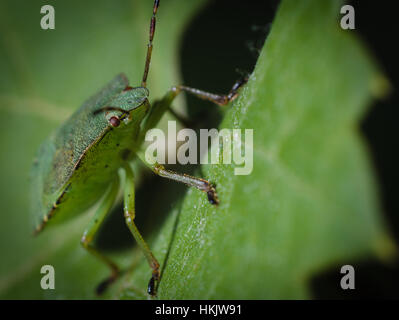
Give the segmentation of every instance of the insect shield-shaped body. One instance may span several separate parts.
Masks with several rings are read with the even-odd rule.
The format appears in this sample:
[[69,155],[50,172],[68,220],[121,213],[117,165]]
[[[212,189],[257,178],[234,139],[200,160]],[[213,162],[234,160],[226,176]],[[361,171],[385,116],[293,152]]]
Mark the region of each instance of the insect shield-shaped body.
[[120,74],[94,96],[89,99],[60,127],[41,145],[32,170],[32,213],[35,218],[35,229],[38,233],[48,224],[53,224],[63,221],[83,212],[98,201],[117,174],[117,170],[130,158],[134,156],[140,125],[149,108],[148,98],[148,90],[144,88],[129,88],[126,75]]
[[82,213],[98,201],[101,201],[81,240],[82,245],[110,268],[111,276],[99,284],[97,293],[102,293],[120,274],[118,266],[94,247],[92,241],[101,224],[111,209],[116,199],[120,185],[118,169],[122,168],[125,172],[124,195],[124,213],[126,224],[143,252],[152,270],[152,274],[148,286],[148,294],[155,295],[156,284],[160,281],[159,264],[135,225],[134,176],[129,162],[136,156],[156,174],[162,177],[188,185],[206,193],[210,204],[218,205],[218,200],[215,187],[206,180],[168,170],[161,165],[148,163],[140,148],[147,131],[157,125],[164,112],[169,109],[174,98],[182,91],[192,94],[202,99],[209,100],[219,105],[225,105],[237,96],[239,88],[245,83],[246,79],[238,81],[227,95],[217,95],[184,86],[174,86],[161,100],[155,101],[151,107],[148,100],[149,93],[146,84],[151,59],[152,45],[155,29],[155,18],[160,0],[155,0],[150,25],[149,40],[145,65],[141,86],[133,88],[129,86],[127,78],[121,73],[94,96],[88,100],[60,127],[41,145],[32,168],[32,215],[35,220],[35,234],[39,233],[49,225],[54,225]]

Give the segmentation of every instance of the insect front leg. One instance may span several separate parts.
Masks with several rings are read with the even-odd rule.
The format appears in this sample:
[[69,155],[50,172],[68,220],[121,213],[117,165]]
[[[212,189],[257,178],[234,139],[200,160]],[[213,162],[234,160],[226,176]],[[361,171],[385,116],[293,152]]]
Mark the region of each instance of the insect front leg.
[[133,172],[129,164],[127,162],[124,167],[126,175],[124,190],[124,215],[126,223],[135,239],[138,244],[142,250],[152,270],[152,276],[150,279],[148,286],[148,293],[153,296],[156,295],[155,289],[155,285],[160,279],[160,273],[159,268],[160,266],[150,249],[138,230],[134,222],[135,216],[135,197],[134,176]]
[[[172,103],[175,98],[182,92],[186,92],[191,94],[201,99],[210,101],[220,106],[225,105],[229,103],[237,97],[239,89],[248,81],[248,77],[244,77],[236,82],[228,94],[224,95],[210,93],[205,91],[181,85],[175,86],[170,89],[161,100],[155,101],[150,110],[150,113],[147,118],[144,124],[143,129],[141,133],[141,141],[143,141],[147,131],[155,127],[158,123],[162,117],[165,112],[169,110],[174,116],[180,120],[180,116],[175,113],[171,108]],[[186,118],[181,120],[183,124],[187,122]]]
[[185,174],[178,173],[171,170],[166,169],[161,165],[156,163],[153,165],[147,162],[143,153],[144,152],[138,152],[137,154],[140,160],[156,174],[162,177],[178,182],[186,184],[188,186],[193,187],[197,189],[206,193],[208,198],[209,202],[214,205],[218,205],[219,203],[215,187],[212,183],[204,179]]
[[106,216],[110,211],[116,199],[119,188],[119,177],[116,177],[112,183],[107,192],[104,196],[100,205],[95,214],[91,220],[81,239],[81,243],[83,247],[106,264],[111,270],[111,276],[99,284],[96,290],[97,294],[102,294],[111,283],[118,277],[119,273],[119,268],[115,263],[92,246],[92,241],[95,235],[99,229]]
[[215,94],[207,92],[202,90],[189,87],[181,85],[173,87],[171,90],[175,92],[176,95],[183,91],[191,94],[201,99],[210,101],[216,104],[221,106],[226,105],[237,97],[239,88],[243,86],[249,79],[246,77],[236,81],[236,82],[231,89],[228,94]]

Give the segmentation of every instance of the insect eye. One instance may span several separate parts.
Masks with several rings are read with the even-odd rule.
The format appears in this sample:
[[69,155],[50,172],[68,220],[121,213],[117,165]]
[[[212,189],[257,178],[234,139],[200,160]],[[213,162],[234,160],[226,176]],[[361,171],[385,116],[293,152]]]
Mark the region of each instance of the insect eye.
[[120,125],[120,121],[118,117],[114,116],[113,116],[109,119],[109,123],[110,123],[112,127],[118,127]]

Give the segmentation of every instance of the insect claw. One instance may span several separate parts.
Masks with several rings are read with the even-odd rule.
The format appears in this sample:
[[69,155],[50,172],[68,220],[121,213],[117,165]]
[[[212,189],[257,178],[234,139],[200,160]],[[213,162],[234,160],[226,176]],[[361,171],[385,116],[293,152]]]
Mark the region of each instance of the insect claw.
[[218,205],[219,203],[219,201],[215,192],[215,190],[211,190],[207,192],[208,201],[213,205]]
[[157,265],[153,271],[152,274],[152,276],[148,284],[147,291],[151,296],[156,296],[156,281],[157,283],[160,279],[159,264],[157,264]]
[[150,280],[148,284],[148,286],[147,291],[149,295],[154,296],[156,295],[155,286],[155,276],[153,275]]
[[213,205],[218,205],[219,203],[219,202],[216,191],[215,186],[212,184],[210,184],[207,193],[208,201]]

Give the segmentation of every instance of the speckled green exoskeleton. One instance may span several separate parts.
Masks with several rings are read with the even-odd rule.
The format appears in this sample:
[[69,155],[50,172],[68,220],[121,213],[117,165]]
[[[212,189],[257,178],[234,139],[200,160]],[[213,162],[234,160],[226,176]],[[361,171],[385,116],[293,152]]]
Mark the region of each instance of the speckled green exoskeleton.
[[112,275],[98,285],[97,292],[101,293],[118,277],[119,269],[115,263],[94,248],[92,241],[101,224],[115,202],[120,185],[118,170],[122,168],[125,172],[124,189],[124,216],[128,227],[144,253],[152,270],[152,274],[148,286],[148,294],[155,295],[156,284],[160,279],[159,264],[139,232],[134,222],[135,212],[134,176],[130,164],[135,158],[139,158],[156,174],[162,177],[181,182],[205,192],[211,204],[218,205],[218,200],[214,186],[206,180],[170,171],[158,164],[152,165],[146,161],[141,148],[147,131],[155,126],[170,107],[172,101],[180,92],[184,91],[214,102],[220,105],[225,105],[236,97],[238,88],[246,81],[237,82],[228,95],[218,95],[183,86],[174,86],[161,100],[155,101],[150,107],[148,90],[146,84],[150,63],[157,11],[159,6],[159,0],[155,0],[151,20],[146,61],[141,87],[131,87],[125,75],[119,74],[96,94],[89,99],[41,145],[32,168],[32,214],[36,220],[35,234],[40,233],[45,227],[62,222],[75,216],[101,201],[99,206],[82,237],[80,244],[110,267]]

